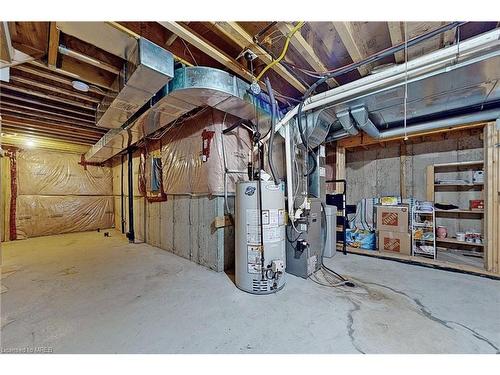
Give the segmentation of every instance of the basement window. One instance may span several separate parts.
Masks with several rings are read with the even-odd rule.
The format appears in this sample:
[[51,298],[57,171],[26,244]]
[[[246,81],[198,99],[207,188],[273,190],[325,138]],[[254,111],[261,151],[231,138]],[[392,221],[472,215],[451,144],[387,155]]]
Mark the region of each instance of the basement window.
[[152,160],[151,177],[151,192],[160,192],[161,186],[161,158],[154,157],[150,160]]

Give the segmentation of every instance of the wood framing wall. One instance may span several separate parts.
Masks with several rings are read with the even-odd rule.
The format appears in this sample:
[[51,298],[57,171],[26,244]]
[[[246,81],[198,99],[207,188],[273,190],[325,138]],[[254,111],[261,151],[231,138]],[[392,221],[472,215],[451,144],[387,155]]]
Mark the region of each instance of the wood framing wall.
[[485,270],[500,274],[500,201],[499,197],[500,191],[500,137],[499,124],[492,122],[487,125],[484,130],[484,137],[485,145],[484,150],[486,179],[485,182],[485,194],[486,196],[485,217],[486,239],[488,251],[485,255]]
[[2,157],[0,160],[1,192],[1,196],[0,209],[2,213],[1,230],[1,241],[9,241],[10,239],[9,227],[10,223],[10,196],[11,198],[10,190],[11,192],[10,183],[10,161],[8,157]]
[[[363,134],[337,142],[335,148],[335,157],[345,151],[345,160],[341,158],[329,167],[341,176],[344,172],[348,182],[348,204],[355,204],[360,198],[381,195],[399,195],[403,197],[414,197],[418,199],[429,199],[427,185],[428,175],[426,166],[437,163],[463,161],[484,160],[485,176],[485,188],[483,197],[486,205],[484,214],[485,262],[484,271],[476,270],[480,272],[500,275],[500,130],[496,122],[485,124],[477,124],[459,127],[455,129],[422,135],[412,136],[408,142],[398,139],[379,142],[370,138]],[[451,266],[459,269],[474,268],[469,266],[455,265],[445,262],[447,266]],[[461,222],[461,226],[472,226],[473,222],[464,218]],[[462,201],[466,202],[469,198],[464,195]],[[434,261],[440,264],[444,262]]]

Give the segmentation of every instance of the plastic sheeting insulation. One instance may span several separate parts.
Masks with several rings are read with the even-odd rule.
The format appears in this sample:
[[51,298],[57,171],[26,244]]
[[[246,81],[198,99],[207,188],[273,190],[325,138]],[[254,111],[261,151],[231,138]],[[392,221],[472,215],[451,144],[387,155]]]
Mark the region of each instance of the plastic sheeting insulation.
[[85,168],[79,164],[81,156],[76,154],[50,152],[38,150],[23,150],[18,155],[18,174],[19,194],[32,195],[112,195],[112,174],[110,168],[94,166],[89,165]]
[[16,217],[10,223],[15,225],[17,240],[31,237],[109,228],[113,226],[113,212],[114,208],[112,184],[112,172],[110,167],[90,166],[85,167],[79,164],[81,156],[76,154],[25,149],[17,153],[17,188]]
[[[182,126],[170,130],[162,139],[161,156],[163,168],[163,181],[164,191],[168,194],[222,194],[224,190],[224,175],[222,141],[222,130],[237,121],[236,117],[229,115],[224,119],[225,113],[214,109],[210,109],[204,114],[185,122]],[[226,156],[228,169],[246,171],[251,147],[251,142],[248,131],[240,127],[224,136],[224,149]],[[210,141],[210,153],[205,162],[202,157],[203,145],[202,132],[213,130],[214,134]],[[235,191],[235,181],[246,177],[244,175],[228,175],[228,191]]]
[[16,221],[17,235],[18,239],[40,236],[94,230],[101,228],[109,228],[113,226],[113,197],[109,196],[54,196],[32,195],[19,195],[17,202],[17,216]]

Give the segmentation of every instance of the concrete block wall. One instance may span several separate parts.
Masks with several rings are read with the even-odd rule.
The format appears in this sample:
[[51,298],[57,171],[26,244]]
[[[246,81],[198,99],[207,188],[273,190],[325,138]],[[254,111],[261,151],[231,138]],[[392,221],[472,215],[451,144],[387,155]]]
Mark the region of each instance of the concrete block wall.
[[[399,144],[374,149],[350,151],[346,151],[346,177],[348,184],[347,200],[349,204],[356,204],[360,199],[365,198],[385,196],[400,196],[401,161]],[[404,184],[407,197],[413,197],[419,200],[426,200],[426,167],[431,164],[483,160],[483,142],[479,134],[448,140],[410,144],[406,145],[407,155],[404,162],[405,178]],[[472,219],[466,215],[457,220],[453,218],[439,217],[436,224],[446,226],[452,237],[458,231],[465,231],[469,230],[480,231],[483,225],[482,220]],[[463,191],[459,192],[436,192],[435,202],[455,204],[461,208],[468,208],[470,199],[480,199],[484,198],[481,192],[473,191]],[[447,176],[451,178],[464,177],[456,173]]]

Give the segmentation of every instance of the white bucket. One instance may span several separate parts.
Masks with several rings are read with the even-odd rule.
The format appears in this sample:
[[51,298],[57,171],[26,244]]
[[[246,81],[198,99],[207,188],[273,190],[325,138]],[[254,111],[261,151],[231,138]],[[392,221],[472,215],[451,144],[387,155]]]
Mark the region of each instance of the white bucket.
[[461,232],[457,232],[456,235],[456,239],[459,241],[465,241],[465,233]]

